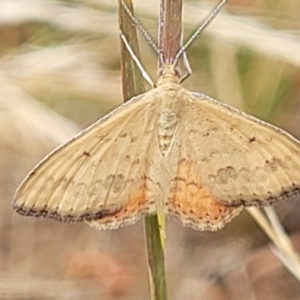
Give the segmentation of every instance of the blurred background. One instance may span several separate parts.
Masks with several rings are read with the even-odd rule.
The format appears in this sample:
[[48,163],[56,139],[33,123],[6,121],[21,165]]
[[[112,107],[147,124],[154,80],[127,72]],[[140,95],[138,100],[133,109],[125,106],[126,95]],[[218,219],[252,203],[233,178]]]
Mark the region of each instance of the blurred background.
[[[122,102],[120,70],[117,1],[103,0],[44,1],[40,0],[0,0],[0,271],[0,299],[150,299],[142,222],[130,227],[108,232],[95,231],[83,223],[68,225],[50,220],[21,217],[12,211],[11,204],[14,192],[20,182],[36,163],[51,150]],[[279,126],[300,138],[300,2],[296,0],[229,0],[229,4],[188,50],[188,56],[194,73],[183,85],[191,90],[204,93]],[[269,239],[246,211],[218,233],[193,231],[168,218],[166,263],[169,299],[244,300],[300,300],[300,283],[282,264],[269,247]],[[300,198],[275,205],[277,212],[296,249],[300,252]],[[184,3],[184,30],[186,39],[218,1],[186,1]],[[134,0],[136,14],[152,35],[156,36],[159,1]],[[142,63],[155,80],[157,59],[149,47],[141,38]]]

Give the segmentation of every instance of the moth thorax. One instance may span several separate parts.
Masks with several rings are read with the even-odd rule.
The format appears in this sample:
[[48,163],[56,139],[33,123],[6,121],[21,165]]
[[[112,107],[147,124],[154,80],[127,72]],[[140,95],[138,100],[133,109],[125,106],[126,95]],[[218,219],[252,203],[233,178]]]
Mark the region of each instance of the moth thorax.
[[159,147],[162,154],[162,155],[166,155],[165,154],[169,148],[175,133],[177,125],[178,120],[176,114],[173,110],[163,110],[160,115],[158,123],[158,137]]

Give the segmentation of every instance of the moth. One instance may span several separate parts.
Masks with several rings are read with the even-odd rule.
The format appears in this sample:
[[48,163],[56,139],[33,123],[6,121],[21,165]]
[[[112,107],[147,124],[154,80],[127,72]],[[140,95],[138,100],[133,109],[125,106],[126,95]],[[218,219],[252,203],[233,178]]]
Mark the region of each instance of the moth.
[[134,223],[143,215],[161,212],[176,217],[184,225],[200,230],[216,230],[221,228],[248,206],[262,206],[300,194],[300,142],[285,131],[235,109],[203,94],[190,92],[180,85],[181,79],[177,71],[178,59],[186,48],[181,48],[174,59],[163,65],[160,76],[153,89],[130,100],[108,114],[45,157],[27,176],[16,191],[13,202],[13,209],[22,215],[40,217],[48,217],[63,221],[86,221],[102,229],[111,229]]

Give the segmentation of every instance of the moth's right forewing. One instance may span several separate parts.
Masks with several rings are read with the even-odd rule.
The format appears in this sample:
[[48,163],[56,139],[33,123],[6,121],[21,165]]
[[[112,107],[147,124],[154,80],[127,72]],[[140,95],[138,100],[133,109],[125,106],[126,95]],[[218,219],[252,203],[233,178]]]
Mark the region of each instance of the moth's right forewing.
[[[143,193],[141,192],[148,153],[151,149],[149,145],[155,130],[157,103],[146,93],[132,99],[92,125],[63,145],[56,149],[39,163],[30,173],[20,185],[14,197],[13,206],[16,211],[23,215],[44,216],[69,221],[90,220],[110,216],[130,204],[128,214],[137,215],[147,209],[147,199],[138,199]],[[137,205],[144,207],[135,207]]]

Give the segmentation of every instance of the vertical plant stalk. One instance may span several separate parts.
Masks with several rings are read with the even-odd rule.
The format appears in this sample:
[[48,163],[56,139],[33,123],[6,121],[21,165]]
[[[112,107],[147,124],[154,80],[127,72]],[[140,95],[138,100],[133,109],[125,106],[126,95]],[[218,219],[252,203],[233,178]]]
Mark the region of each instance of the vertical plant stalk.
[[[121,60],[122,88],[123,98],[124,103],[125,102],[137,95],[145,92],[143,81],[141,74],[137,66],[131,57],[122,40],[120,38]],[[119,0],[119,25],[120,31],[124,34],[132,49],[136,56],[140,59],[140,52],[138,43],[137,32],[135,27],[121,4],[121,0]],[[131,11],[133,10],[132,0],[124,0],[124,3],[128,6]]]
[[[149,273],[151,296],[151,300],[167,300],[167,290],[165,277],[164,260],[164,254],[163,241],[164,237],[162,237],[157,215],[145,216],[144,221],[145,236],[146,242],[147,258]],[[121,39],[121,64],[122,74],[123,94],[124,102],[125,102],[134,96],[144,92],[143,79],[140,72],[127,50]],[[123,33],[136,56],[140,59],[140,53],[139,49],[136,29],[131,20],[122,6],[120,0],[119,1],[119,21],[120,29]],[[125,4],[133,11],[132,0],[124,0]]]
[[175,56],[180,48],[182,24],[182,0],[161,0],[160,11],[159,28],[158,32],[159,36],[159,48],[161,49],[163,57],[163,61],[167,63],[171,61]]

